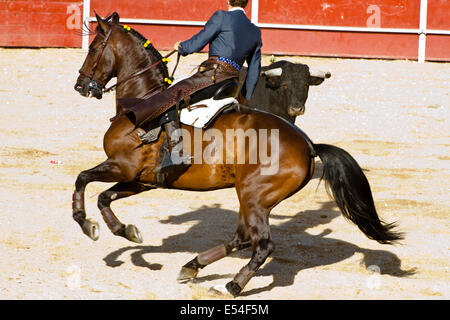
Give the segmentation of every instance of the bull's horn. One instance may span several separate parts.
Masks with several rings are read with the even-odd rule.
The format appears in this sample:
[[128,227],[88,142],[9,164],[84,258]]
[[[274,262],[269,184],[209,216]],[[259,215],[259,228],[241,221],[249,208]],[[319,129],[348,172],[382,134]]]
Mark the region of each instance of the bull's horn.
[[326,72],[316,69],[310,69],[310,76],[315,77],[323,78],[323,79],[332,77],[330,72]]
[[282,68],[273,68],[275,69],[271,69],[266,71],[261,74],[263,74],[267,76],[281,76],[282,74]]

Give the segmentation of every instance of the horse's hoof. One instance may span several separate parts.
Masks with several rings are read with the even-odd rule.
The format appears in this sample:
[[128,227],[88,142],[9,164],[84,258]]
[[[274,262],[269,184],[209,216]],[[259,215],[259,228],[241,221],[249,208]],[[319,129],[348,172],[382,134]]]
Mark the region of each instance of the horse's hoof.
[[198,271],[198,269],[195,269],[184,267],[183,266],[177,278],[177,281],[180,282],[186,282],[193,279],[197,277]]
[[242,289],[238,284],[233,281],[230,281],[230,282],[226,284],[226,288],[230,294],[234,297],[238,296],[242,290]]
[[133,242],[138,243],[142,243],[143,241],[141,234],[139,230],[136,226],[132,225],[127,225],[125,229],[125,235],[127,239]]
[[95,241],[99,239],[99,227],[98,223],[89,219],[86,219],[83,224],[82,229],[84,234],[85,234],[90,238]]

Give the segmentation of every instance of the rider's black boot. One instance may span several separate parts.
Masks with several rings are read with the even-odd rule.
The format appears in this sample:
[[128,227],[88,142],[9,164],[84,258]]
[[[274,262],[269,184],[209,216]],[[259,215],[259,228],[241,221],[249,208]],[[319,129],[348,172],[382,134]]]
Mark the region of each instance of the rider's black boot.
[[178,171],[187,167],[191,164],[191,155],[183,155],[183,141],[181,131],[178,126],[177,121],[171,121],[164,124],[164,128],[167,135],[167,139],[169,148],[169,152],[165,156],[162,162],[161,168],[159,170],[155,170],[155,172],[168,173],[172,173]]

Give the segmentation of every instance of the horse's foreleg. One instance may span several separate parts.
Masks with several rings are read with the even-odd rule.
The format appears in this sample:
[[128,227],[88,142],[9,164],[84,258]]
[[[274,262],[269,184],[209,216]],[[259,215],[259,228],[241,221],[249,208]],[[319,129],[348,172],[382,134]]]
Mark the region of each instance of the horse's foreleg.
[[84,195],[85,189],[88,183],[95,181],[108,182],[116,182],[124,179],[119,166],[111,160],[107,160],[93,168],[81,172],[78,176],[75,185],[75,190],[72,199],[73,199],[72,206],[73,219],[80,225],[84,234],[85,234],[93,240],[97,240],[99,236],[98,231],[98,223],[86,218]]
[[226,244],[220,245],[203,252],[183,266],[178,276],[177,280],[181,282],[190,280],[196,277],[200,269],[231,254],[236,248],[236,251],[247,248],[251,246],[251,241],[241,213],[240,211],[239,216],[238,227],[231,241]]
[[137,227],[133,225],[126,225],[120,222],[113,212],[110,207],[111,202],[120,199],[141,193],[148,190],[153,189],[153,187],[149,187],[137,182],[131,182],[127,183],[119,183],[107,190],[101,193],[98,198],[98,207],[100,210],[104,220],[108,227],[114,235],[120,236],[137,243],[142,243],[142,237]]

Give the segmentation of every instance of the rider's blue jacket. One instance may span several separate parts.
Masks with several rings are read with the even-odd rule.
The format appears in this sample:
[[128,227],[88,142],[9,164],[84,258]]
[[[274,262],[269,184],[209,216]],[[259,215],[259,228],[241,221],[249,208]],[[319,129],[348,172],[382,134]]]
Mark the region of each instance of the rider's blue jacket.
[[209,56],[219,56],[231,60],[241,67],[246,60],[248,67],[248,73],[242,89],[242,95],[249,100],[256,86],[259,76],[261,65],[261,47],[262,45],[260,29],[249,20],[245,14],[244,10],[240,8],[234,8],[229,11],[216,11],[207,22],[204,28],[190,39],[180,43],[178,50],[180,54],[184,56],[201,50],[209,43]]

